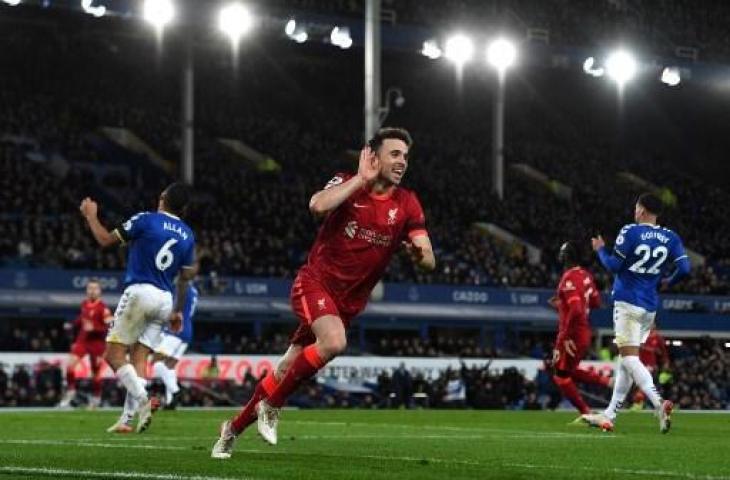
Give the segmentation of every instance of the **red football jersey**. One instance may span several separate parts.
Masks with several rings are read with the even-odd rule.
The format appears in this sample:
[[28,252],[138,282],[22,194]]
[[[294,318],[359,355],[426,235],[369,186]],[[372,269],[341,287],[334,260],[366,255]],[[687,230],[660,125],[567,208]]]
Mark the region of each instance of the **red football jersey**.
[[108,329],[108,325],[103,320],[112,314],[102,300],[92,301],[87,299],[82,302],[80,314],[75,323],[78,330],[76,341],[105,340]]
[[[564,272],[559,284],[557,294],[559,301],[558,307],[559,317],[559,329],[558,336],[584,342],[590,342],[591,334],[591,329],[589,321],[589,315],[590,309],[600,307],[600,294],[589,271],[581,267],[574,267]],[[568,316],[571,302],[580,302],[585,314],[568,324]]]
[[[325,218],[307,260],[301,271],[316,278],[329,292],[338,304],[338,309],[343,315],[354,316],[364,309],[371,291],[384,273],[393,255],[401,246],[402,240],[426,233],[424,212],[414,192],[397,186],[389,195],[378,196],[364,189],[352,195]],[[327,185],[325,189],[338,185],[351,178],[352,174],[337,174]]]
[[641,346],[639,356],[642,363],[651,370],[655,370],[660,364],[663,364],[668,361],[668,351],[665,340],[657,331],[656,329],[652,329],[649,334],[645,343]]

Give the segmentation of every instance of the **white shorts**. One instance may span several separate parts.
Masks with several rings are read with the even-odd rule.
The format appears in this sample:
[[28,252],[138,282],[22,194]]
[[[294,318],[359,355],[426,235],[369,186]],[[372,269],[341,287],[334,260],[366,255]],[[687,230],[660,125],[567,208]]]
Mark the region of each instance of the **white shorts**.
[[182,341],[179,337],[163,332],[161,335],[161,340],[155,349],[155,353],[158,353],[166,357],[173,358],[176,360],[180,360],[184,354],[188,346],[188,344]]
[[613,316],[615,333],[615,342],[618,347],[631,346],[640,347],[646,340],[654,323],[656,312],[650,312],[640,307],[625,302],[617,301],[614,305],[614,312]]
[[107,337],[107,342],[131,345],[138,342],[152,349],[156,347],[160,340],[160,334],[163,327],[168,321],[173,306],[172,301],[172,294],[149,284],[135,284],[126,288],[121,297],[114,314],[114,319],[110,327]]

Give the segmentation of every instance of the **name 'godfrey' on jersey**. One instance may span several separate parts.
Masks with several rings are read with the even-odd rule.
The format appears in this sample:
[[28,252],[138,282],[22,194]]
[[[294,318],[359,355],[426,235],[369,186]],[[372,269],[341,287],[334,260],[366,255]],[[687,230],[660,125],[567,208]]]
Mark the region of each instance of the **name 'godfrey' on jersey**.
[[189,226],[178,217],[170,213],[158,211],[137,213],[113,232],[120,237],[123,244],[129,243],[128,265],[124,282],[125,286],[137,284],[150,284],[167,291],[172,292],[174,278],[182,267],[189,266],[194,263],[194,251],[195,241],[193,233]]
[[612,293],[614,301],[622,301],[643,308],[648,311],[656,311],[658,306],[658,296],[657,292],[659,284],[664,275],[674,263],[688,260],[680,237],[673,231],[667,228],[651,224],[630,224],[623,227],[616,239],[614,249],[615,255],[624,260],[616,273]]

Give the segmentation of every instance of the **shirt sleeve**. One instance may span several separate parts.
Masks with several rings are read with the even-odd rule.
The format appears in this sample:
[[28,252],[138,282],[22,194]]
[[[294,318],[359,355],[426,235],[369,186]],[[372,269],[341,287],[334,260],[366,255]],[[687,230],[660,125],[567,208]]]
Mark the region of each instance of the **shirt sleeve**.
[[631,225],[625,225],[620,231],[616,238],[614,246],[614,252],[620,259],[624,260],[630,255],[632,246],[633,238],[633,233]]
[[409,239],[422,235],[428,235],[426,227],[425,215],[419,199],[413,192],[410,197],[408,208],[408,218],[407,218],[405,231]]
[[141,236],[146,224],[147,216],[146,212],[142,212],[136,214],[129,219],[114,230],[113,234],[117,236],[123,245],[140,237]]
[[595,283],[594,279],[590,276],[591,282],[589,286],[590,292],[588,300],[588,305],[591,309],[595,309],[601,307],[601,298],[600,293],[596,284]]
[[335,174],[332,179],[329,180],[327,184],[323,188],[323,190],[327,190],[333,187],[341,184],[353,177],[353,175],[349,173],[344,173],[340,172]]
[[582,281],[576,275],[570,275],[560,286],[560,294],[562,301],[564,301],[566,305],[577,301],[582,304],[584,300],[583,297],[583,288]]
[[681,261],[683,259],[689,259],[681,239],[675,235],[670,248],[670,257],[674,263]]
[[182,268],[193,268],[195,263],[195,243],[193,240],[185,253],[182,259]]

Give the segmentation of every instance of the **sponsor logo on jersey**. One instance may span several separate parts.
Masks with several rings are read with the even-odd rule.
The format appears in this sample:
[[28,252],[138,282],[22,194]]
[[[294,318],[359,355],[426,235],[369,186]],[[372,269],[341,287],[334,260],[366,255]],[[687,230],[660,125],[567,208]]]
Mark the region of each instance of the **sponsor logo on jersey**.
[[322,311],[326,309],[326,298],[320,298],[319,300],[318,298],[317,304],[320,311]]
[[358,225],[357,221],[351,221],[347,223],[344,232],[345,236],[351,239],[355,239],[355,238],[363,240],[376,246],[389,247],[392,243],[392,235],[382,234],[374,230],[362,227]]
[[357,233],[359,227],[356,221],[349,221],[345,228],[345,234],[348,238],[353,239],[354,239]]

